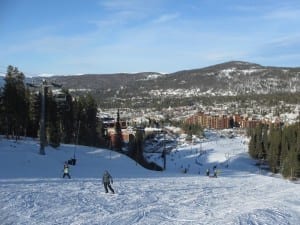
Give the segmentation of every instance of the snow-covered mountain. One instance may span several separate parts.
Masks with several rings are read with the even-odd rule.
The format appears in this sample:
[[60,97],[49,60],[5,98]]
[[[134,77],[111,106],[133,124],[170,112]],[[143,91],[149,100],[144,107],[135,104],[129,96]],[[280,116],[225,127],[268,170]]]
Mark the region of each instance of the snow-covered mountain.
[[[65,88],[71,90],[72,93],[77,92],[82,94],[82,90],[86,90],[94,96],[97,101],[101,102],[104,107],[112,106],[111,102],[115,102],[115,105],[120,105],[125,108],[154,107],[159,104],[162,97],[171,107],[182,106],[186,106],[194,102],[198,102],[208,97],[210,98],[215,97],[222,102],[228,96],[246,96],[251,100],[261,99],[257,95],[264,96],[268,102],[268,95],[284,94],[288,96],[287,98],[296,102],[297,95],[300,91],[300,68],[271,67],[247,62],[234,61],[197,69],[185,70],[167,74],[151,72],[110,74],[89,74],[77,76],[57,76],[44,78],[50,82],[60,83]],[[38,83],[40,78],[36,78]],[[35,82],[35,77],[32,81]]]
[[162,90],[180,96],[184,92],[189,92],[191,96],[213,95],[216,96],[250,94],[248,93],[262,94],[286,92],[300,92],[300,68],[270,67],[252,63],[239,61],[233,61],[211,66],[205,68],[179,71],[174,73],[164,74],[151,72],[145,73],[128,74],[124,73],[120,74],[100,75],[64,76],[56,76],[48,79],[62,84],[67,88],[75,89],[78,88],[88,88],[97,92],[105,92],[105,90],[126,90],[129,96],[140,96],[155,91],[161,94]]
[[166,97],[183,97],[216,96],[233,96],[249,94],[291,93],[295,93],[300,91],[300,68],[278,67],[263,66],[258,64],[240,61],[232,61],[198,69],[185,70],[167,74],[155,72],[124,73],[108,74],[91,74],[69,75],[55,75],[43,74],[37,77],[26,77],[32,83],[40,83],[41,78],[53,82],[61,84],[65,88],[72,90],[89,90],[89,92],[95,93],[103,99],[114,97],[118,91],[120,98],[127,99],[134,97],[158,97],[162,95]]
[[[114,105],[123,108],[153,108],[161,104],[162,98],[170,107],[185,106],[201,102],[206,103],[231,101],[230,97],[235,96],[246,98],[250,101],[260,99],[261,105],[272,104],[274,106],[279,105],[277,101],[270,101],[270,99],[279,99],[273,95],[278,95],[282,96],[280,100],[285,101],[289,98],[289,103],[300,102],[297,98],[300,88],[300,68],[276,67],[264,66],[252,63],[239,61],[233,61],[198,69],[185,70],[167,74],[155,72],[123,73],[109,74],[56,75],[54,76],[32,77],[26,77],[26,83],[40,84],[43,78],[50,83],[56,83],[62,85],[63,89],[68,89],[72,95],[81,94],[87,92],[91,93],[97,102],[101,102],[102,107],[108,108]],[[207,98],[215,98],[207,101]]]
[[[243,137],[228,138],[211,132],[206,135],[207,140],[193,144],[183,143],[167,155],[166,170],[162,172],[150,171],[143,168],[127,157],[118,153],[103,149],[69,145],[63,145],[56,149],[46,146],[46,155],[39,155],[39,146],[36,140],[22,140],[17,142],[0,138],[0,218],[1,224],[65,224],[154,224],[260,224],[269,225],[273,224],[298,225],[300,220],[300,198],[299,185],[283,179],[272,176],[265,171],[259,170],[247,154],[247,139]],[[117,194],[105,194],[101,182],[102,173],[107,168],[115,179],[112,185]],[[62,179],[62,169],[64,161],[74,157],[74,153],[77,160],[76,166],[71,166],[70,173],[73,179]],[[205,173],[206,169],[211,169],[216,165],[219,171],[219,178],[208,178]],[[148,159],[162,165],[162,160],[160,152],[147,155]]]

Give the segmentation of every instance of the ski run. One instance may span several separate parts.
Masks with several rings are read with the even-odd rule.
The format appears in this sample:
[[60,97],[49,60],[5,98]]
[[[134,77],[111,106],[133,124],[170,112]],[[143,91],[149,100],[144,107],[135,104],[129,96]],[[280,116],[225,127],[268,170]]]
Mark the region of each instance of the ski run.
[[[143,168],[122,154],[103,149],[80,146],[62,145],[57,149],[46,147],[46,155],[39,155],[39,145],[36,140],[24,139],[17,142],[1,137],[0,142],[0,225],[102,225],[129,225],[133,224],[148,225],[200,224],[207,225],[213,224],[218,225],[300,225],[300,188],[299,183],[294,183],[260,169],[255,165],[255,161],[250,159],[247,152],[247,138],[239,136],[233,138],[221,137],[213,133],[205,142],[180,146],[167,155],[166,170],[162,172],[150,171]],[[102,183],[102,175],[105,170],[109,171],[113,178],[112,186],[116,193],[105,193]],[[70,166],[71,179],[62,178],[64,162],[72,157],[75,153],[77,161],[76,166]],[[147,157],[162,166],[163,162],[160,154],[151,153]],[[208,168],[212,176],[213,166],[217,166],[218,172],[218,178],[205,176]]]

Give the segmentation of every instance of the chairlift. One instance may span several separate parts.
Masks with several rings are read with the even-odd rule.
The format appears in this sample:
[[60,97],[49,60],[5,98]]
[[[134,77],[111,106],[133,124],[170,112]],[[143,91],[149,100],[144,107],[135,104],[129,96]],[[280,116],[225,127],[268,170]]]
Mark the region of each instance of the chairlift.
[[71,165],[75,166],[76,164],[77,158],[76,160],[75,154],[75,150],[74,153],[73,158],[72,158],[67,161],[69,165]]
[[68,160],[68,164],[71,165],[75,166],[77,161],[75,151],[76,153],[76,149],[78,144],[78,139],[80,127],[80,121],[79,119],[78,125],[78,129],[77,134],[76,143],[73,154],[73,158],[72,158]]

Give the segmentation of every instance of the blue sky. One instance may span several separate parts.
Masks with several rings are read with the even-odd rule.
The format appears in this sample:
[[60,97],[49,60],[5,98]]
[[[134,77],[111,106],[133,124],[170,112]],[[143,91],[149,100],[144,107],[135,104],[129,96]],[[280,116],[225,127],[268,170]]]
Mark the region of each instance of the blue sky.
[[199,68],[233,60],[247,61],[272,66],[287,66],[296,67],[300,66],[300,0],[181,0],[177,1],[173,0],[60,0],[43,1],[39,0],[0,0],[0,72],[5,72],[8,65],[12,65],[17,67],[28,76],[32,76],[45,73],[50,74],[111,73],[120,72],[135,72],[150,71],[170,73],[180,70]]

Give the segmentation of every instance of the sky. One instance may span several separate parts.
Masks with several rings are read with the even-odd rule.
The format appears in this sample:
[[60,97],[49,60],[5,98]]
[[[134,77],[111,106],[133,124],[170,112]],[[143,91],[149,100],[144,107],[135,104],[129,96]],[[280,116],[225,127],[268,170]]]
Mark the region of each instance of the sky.
[[8,65],[14,65],[27,76],[33,76],[41,74],[54,74],[61,75],[91,73],[141,72],[148,71],[169,73],[181,70],[199,68],[234,60],[238,60],[256,63],[267,66],[278,66],[299,67],[300,49],[300,0],[294,0],[187,0],[183,1],[161,0],[142,1],[136,0],[55,0],[48,1],[31,0],[0,0],[0,72],[5,73]]

